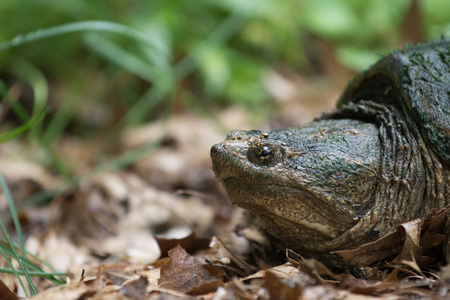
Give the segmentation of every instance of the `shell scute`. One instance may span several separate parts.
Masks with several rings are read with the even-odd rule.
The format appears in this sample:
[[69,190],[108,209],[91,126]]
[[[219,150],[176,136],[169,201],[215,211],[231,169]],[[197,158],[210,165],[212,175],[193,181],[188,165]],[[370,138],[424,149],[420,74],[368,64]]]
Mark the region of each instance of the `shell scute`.
[[389,54],[365,71],[360,73],[348,86],[338,103],[338,107],[351,102],[358,102],[365,99],[369,99],[384,102],[383,93],[389,89],[397,90],[396,104],[400,107],[407,118],[415,122],[421,130],[423,136],[431,148],[446,162],[450,164],[450,40],[441,39],[437,41],[413,46],[408,46],[400,51],[395,51]]

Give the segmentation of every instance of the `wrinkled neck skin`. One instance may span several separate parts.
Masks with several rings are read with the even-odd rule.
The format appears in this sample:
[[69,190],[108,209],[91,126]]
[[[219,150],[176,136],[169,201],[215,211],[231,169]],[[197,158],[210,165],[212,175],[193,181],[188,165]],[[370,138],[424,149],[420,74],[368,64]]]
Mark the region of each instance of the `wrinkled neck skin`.
[[448,172],[443,166],[439,157],[427,147],[415,123],[411,120],[406,120],[398,107],[391,105],[384,105],[369,101],[361,101],[357,104],[351,104],[343,107],[339,110],[323,118],[344,118],[350,115],[357,116],[378,124],[382,154],[380,160],[379,183],[376,190],[373,205],[355,226],[336,239],[327,243],[326,247],[334,249],[358,245],[384,235],[395,230],[398,224],[417,218],[423,217],[435,207],[438,211],[450,202],[449,195],[449,181]]
[[450,168],[448,167],[446,168],[445,168],[443,173],[444,183],[444,198],[446,199],[446,203],[447,205],[450,204]]

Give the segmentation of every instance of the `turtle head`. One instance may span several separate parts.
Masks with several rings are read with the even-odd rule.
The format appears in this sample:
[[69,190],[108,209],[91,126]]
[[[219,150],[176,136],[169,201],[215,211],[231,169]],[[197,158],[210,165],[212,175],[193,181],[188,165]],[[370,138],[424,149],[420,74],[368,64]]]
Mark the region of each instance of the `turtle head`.
[[380,146],[377,126],[355,120],[324,120],[297,127],[266,132],[256,130],[250,131],[237,130],[230,132],[224,142],[214,145],[211,150],[213,167],[217,180],[222,183],[232,202],[250,211],[259,217],[270,233],[284,241],[287,245],[295,249],[317,249],[323,243],[337,238],[354,226],[371,207],[378,181]]

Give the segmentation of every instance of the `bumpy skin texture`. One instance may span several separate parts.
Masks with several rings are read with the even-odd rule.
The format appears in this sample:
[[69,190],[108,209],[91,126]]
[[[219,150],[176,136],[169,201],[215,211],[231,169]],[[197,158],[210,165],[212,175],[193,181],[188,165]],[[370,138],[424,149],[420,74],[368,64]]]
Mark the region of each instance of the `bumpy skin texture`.
[[443,40],[432,43],[408,47],[401,51],[396,51],[385,57],[366,71],[359,74],[349,85],[341,97],[336,110],[322,116],[312,123],[297,127],[266,132],[237,130],[230,132],[225,141],[212,147],[211,154],[215,175],[225,188],[233,202],[255,214],[266,227],[269,233],[283,241],[285,245],[305,255],[318,257],[330,265],[341,266],[347,264],[331,252],[335,250],[355,248],[363,243],[371,241],[394,230],[398,224],[423,215],[433,208],[441,208],[450,202],[450,42]]

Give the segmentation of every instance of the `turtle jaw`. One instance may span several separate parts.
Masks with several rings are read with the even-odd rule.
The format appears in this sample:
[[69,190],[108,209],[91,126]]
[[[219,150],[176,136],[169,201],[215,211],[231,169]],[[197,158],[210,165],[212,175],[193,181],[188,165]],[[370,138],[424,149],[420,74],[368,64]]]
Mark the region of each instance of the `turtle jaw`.
[[[303,239],[308,239],[308,244],[313,241],[322,242],[334,239],[355,225],[358,221],[354,214],[340,210],[329,201],[300,188],[285,186],[266,184],[249,184],[242,180],[235,177],[229,177],[222,182],[225,189],[234,203],[248,210],[260,218],[264,224],[271,224],[267,228],[274,236],[283,237],[283,241],[293,240],[296,244]],[[335,215],[339,215],[338,219]]]

